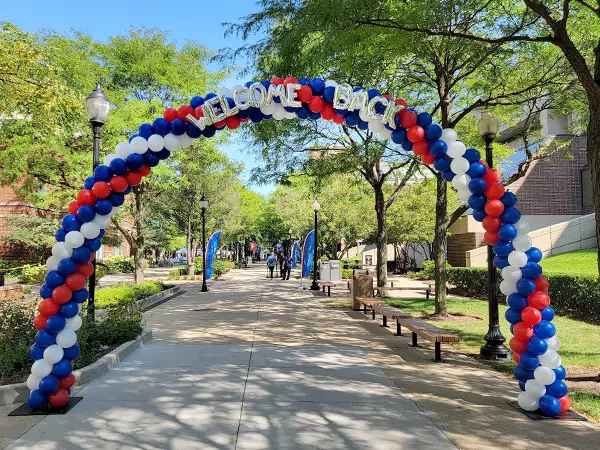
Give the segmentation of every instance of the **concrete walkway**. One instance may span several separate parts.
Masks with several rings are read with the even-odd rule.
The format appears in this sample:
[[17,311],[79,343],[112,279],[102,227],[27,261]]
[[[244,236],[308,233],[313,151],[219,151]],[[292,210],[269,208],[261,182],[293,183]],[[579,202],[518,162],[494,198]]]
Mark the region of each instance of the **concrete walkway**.
[[506,403],[516,397],[515,383],[460,356],[450,356],[445,363],[431,363],[432,348],[408,348],[408,337],[396,337],[358,312],[321,307],[322,294],[300,290],[299,281],[265,280],[263,265],[251,269],[233,271],[233,281],[215,282],[208,293],[199,293],[200,283],[187,283],[186,293],[146,313],[147,326],[154,328],[154,339],[102,377],[88,384],[78,393],[85,398],[67,415],[45,417],[14,442],[10,449],[330,449],[415,449],[490,448],[517,449],[600,448],[600,434],[596,424],[548,420],[531,421]]

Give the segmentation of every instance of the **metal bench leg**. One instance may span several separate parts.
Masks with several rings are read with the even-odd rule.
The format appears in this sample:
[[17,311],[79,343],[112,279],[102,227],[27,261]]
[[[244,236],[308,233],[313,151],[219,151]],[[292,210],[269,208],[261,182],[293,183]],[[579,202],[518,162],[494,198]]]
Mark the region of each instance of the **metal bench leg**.
[[427,289],[426,292],[426,299],[429,300],[430,298],[430,291],[431,293],[430,289]]
[[324,294],[325,292],[325,286],[322,286],[322,290]]
[[328,287],[328,297],[330,297],[330,291],[331,287],[329,285]]
[[366,305],[363,305],[363,311],[366,316],[367,313],[367,309]]
[[383,327],[388,327],[387,322],[387,316],[384,315],[383,318]]
[[394,281],[391,281],[391,286],[393,289],[394,285]]
[[441,343],[439,342],[435,342],[435,356],[434,361],[441,361]]
[[414,332],[412,332],[412,345],[413,347],[417,347],[418,346],[417,339],[417,334]]
[[375,311],[372,307],[372,320],[375,320]]
[[397,328],[396,335],[398,336],[402,336],[401,327],[401,325],[399,321],[397,321]]

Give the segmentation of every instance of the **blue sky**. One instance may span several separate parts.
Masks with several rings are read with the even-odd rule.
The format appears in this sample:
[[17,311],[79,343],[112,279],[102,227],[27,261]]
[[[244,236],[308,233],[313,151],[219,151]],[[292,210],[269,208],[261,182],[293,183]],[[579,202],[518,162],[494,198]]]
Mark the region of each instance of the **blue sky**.
[[[30,0],[25,3],[13,2],[3,6],[1,20],[9,21],[26,31],[32,32],[43,29],[66,33],[73,29],[84,31],[99,40],[105,40],[112,35],[125,34],[130,27],[155,27],[169,32],[171,40],[181,45],[188,39],[204,44],[213,50],[226,47],[238,47],[244,43],[236,36],[224,37],[223,22],[237,22],[239,18],[258,10],[254,0],[244,0],[181,2],[170,2],[151,0],[103,0],[96,2],[77,0]],[[244,145],[235,138],[222,148],[232,159],[243,162],[246,167],[245,177],[258,163],[253,155],[244,151]],[[264,186],[248,186],[253,190],[265,194],[271,192],[274,188],[273,184]],[[222,85],[229,87],[247,79],[237,79],[236,74],[232,74]],[[236,63],[243,66],[246,62],[241,60]],[[213,64],[209,67],[215,70],[219,67]]]

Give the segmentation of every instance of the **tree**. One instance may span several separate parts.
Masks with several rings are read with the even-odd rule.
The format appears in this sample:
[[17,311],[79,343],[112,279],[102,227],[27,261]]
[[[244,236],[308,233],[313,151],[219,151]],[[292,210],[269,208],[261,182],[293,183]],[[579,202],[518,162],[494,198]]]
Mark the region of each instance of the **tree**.
[[39,216],[32,216],[26,215],[13,214],[1,216],[2,219],[10,222],[10,226],[14,230],[2,236],[2,241],[19,244],[26,248],[33,250],[36,254],[38,262],[43,263],[48,250],[55,244],[54,233],[58,225],[57,221],[53,219]]

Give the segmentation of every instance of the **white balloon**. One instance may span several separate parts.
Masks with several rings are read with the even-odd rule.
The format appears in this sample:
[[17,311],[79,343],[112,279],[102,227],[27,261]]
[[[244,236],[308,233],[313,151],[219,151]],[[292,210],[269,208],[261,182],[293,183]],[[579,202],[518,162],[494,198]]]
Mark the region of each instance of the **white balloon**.
[[178,137],[180,146],[182,148],[188,148],[192,145],[193,141],[187,134],[186,132]]
[[514,280],[515,282],[522,278],[522,273],[520,268],[513,266],[510,265],[503,268],[501,274],[502,272],[502,278],[505,280]]
[[54,364],[60,361],[64,357],[64,352],[63,348],[55,344],[48,347],[44,350],[43,356],[44,360],[50,364]]
[[137,136],[131,140],[130,144],[131,148],[134,153],[143,154],[148,150],[148,143],[146,139],[140,136]]
[[560,343],[559,339],[555,336],[552,337],[545,340],[548,346],[548,349],[556,352],[557,351],[560,349]]
[[278,106],[275,106],[272,114],[274,119],[277,120],[283,120],[285,117],[286,112],[284,108],[281,104],[275,104]]
[[471,177],[469,175],[465,174],[460,174],[462,175],[458,175],[453,178],[452,183],[453,187],[458,191],[468,189],[469,182],[471,181]]
[[53,366],[43,359],[41,359],[34,362],[31,368],[31,373],[37,377],[42,378],[48,375],[52,372]]
[[156,152],[160,152],[164,147],[164,139],[161,135],[157,134],[154,134],[149,137],[148,142],[148,147],[151,151]]
[[38,389],[41,378],[35,375],[31,374],[30,374],[27,379],[26,384],[28,388],[32,391]]
[[97,225],[101,228],[106,228],[109,223],[110,225],[110,218],[111,220],[110,213],[106,215],[99,215],[98,213],[92,221],[92,223],[98,224]]
[[[82,246],[85,242],[85,238],[80,231],[71,231],[66,234],[65,239],[65,244],[71,248],[78,248]],[[84,223],[81,228],[83,229],[83,226],[88,225]]]
[[226,87],[220,87],[217,92],[217,95],[220,95],[231,98],[233,97],[233,95],[230,89]]
[[79,315],[75,315],[74,317],[66,319],[66,322],[65,329],[76,331],[82,326],[82,320],[80,316]]
[[522,392],[518,395],[517,400],[519,405],[523,410],[532,412],[537,410],[539,407],[539,400],[531,397],[527,392]]
[[47,270],[56,270],[60,261],[61,260],[57,257],[55,256],[51,256],[47,259],[46,263],[46,267],[49,269]]
[[543,354],[538,356],[541,365],[550,369],[558,368],[562,363],[561,358],[557,352],[553,350],[548,350]]
[[464,190],[458,190],[458,196],[461,201],[465,203],[468,202],[469,199],[472,194],[468,189]]
[[507,296],[517,291],[516,286],[516,281],[518,280],[510,279],[505,279],[501,281],[500,286],[500,290],[503,294]]
[[543,366],[538,366],[534,371],[534,376],[535,380],[544,385],[549,385],[553,383],[556,379],[556,375],[553,370],[547,367]]
[[450,166],[451,171],[458,175],[464,174],[468,171],[470,164],[469,162],[466,158],[460,157],[453,159]]
[[526,234],[524,234],[518,233],[516,237],[514,238],[512,242],[514,249],[520,251],[524,252],[530,249],[532,245],[532,241],[530,237]]
[[338,83],[336,81],[332,80],[329,80],[325,81],[325,87],[332,87],[330,86],[337,87],[338,85]]
[[103,163],[108,166],[114,159],[118,158],[119,157],[115,154],[107,154],[103,159]]
[[513,250],[508,256],[508,261],[511,266],[520,267],[524,267],[527,263],[527,256],[523,251]]
[[100,228],[96,223],[92,222],[87,222],[89,223],[84,223],[81,227],[80,231],[83,236],[84,237],[88,239],[94,239],[99,236],[100,232]]
[[448,144],[448,148],[447,153],[451,158],[457,158],[463,156],[466,151],[466,147],[465,144],[459,141],[455,141]]
[[368,122],[371,120],[372,120],[366,112],[365,110],[364,114],[362,109],[360,110],[359,111],[359,116],[360,120],[365,121],[363,122]]
[[72,330],[68,329],[64,329],[56,335],[56,340],[57,344],[64,349],[64,348],[68,348],[72,346],[76,343],[77,337],[76,333]]
[[64,242],[58,242],[52,246],[52,255],[57,257],[59,260],[65,258],[70,257],[72,253],[72,249],[66,246]]
[[119,211],[120,207],[116,207],[114,205],[110,213],[109,214],[110,217],[113,217],[117,215]]
[[388,129],[384,126],[383,129],[380,130],[378,134],[385,140],[390,140],[392,135],[392,131]]
[[525,391],[533,398],[539,398],[546,394],[546,387],[535,379],[531,379],[526,381],[525,386]]
[[528,221],[525,219],[521,218],[516,224],[514,224],[515,227],[519,233],[525,234],[529,233],[530,229],[530,225]]
[[285,118],[290,120],[298,117],[296,113],[292,111],[290,112],[286,111]]
[[262,113],[266,115],[272,115],[274,110],[275,110],[275,103],[270,103],[272,104],[266,104],[262,106],[259,108]]
[[171,133],[168,133],[164,138],[164,145],[167,150],[172,151],[176,150],[178,149],[180,144],[177,136]]
[[120,142],[116,147],[115,151],[116,155],[120,158],[125,159],[131,154],[134,153],[134,152],[131,146],[128,142]]
[[456,141],[457,139],[457,134],[455,130],[451,128],[447,128],[443,129],[442,134],[440,139],[449,144]]

